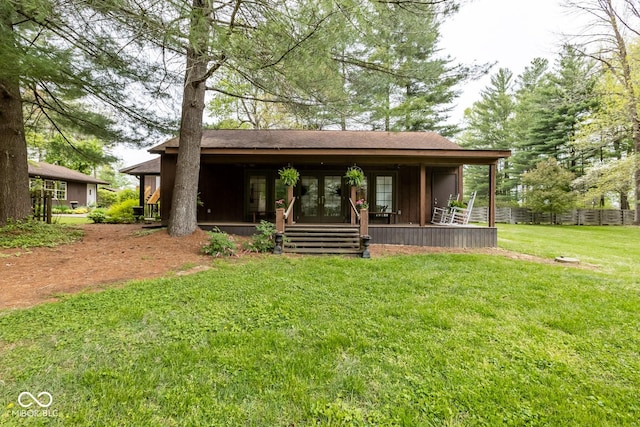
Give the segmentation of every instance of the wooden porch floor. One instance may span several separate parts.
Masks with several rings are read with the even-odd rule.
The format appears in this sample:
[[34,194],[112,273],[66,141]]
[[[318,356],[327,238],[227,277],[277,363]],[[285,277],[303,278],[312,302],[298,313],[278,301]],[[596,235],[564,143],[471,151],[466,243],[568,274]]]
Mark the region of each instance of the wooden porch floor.
[[[470,225],[464,226],[444,226],[428,225],[423,227],[413,224],[369,224],[369,231],[372,244],[388,244],[418,246],[465,248],[497,247],[497,228],[489,227]],[[202,222],[198,224],[202,229],[209,230],[215,227],[230,234],[249,236],[255,233],[257,224],[245,222]],[[333,225],[331,224],[320,224],[329,227]],[[332,224],[338,227],[344,224]],[[320,225],[318,224],[303,224],[307,225]]]

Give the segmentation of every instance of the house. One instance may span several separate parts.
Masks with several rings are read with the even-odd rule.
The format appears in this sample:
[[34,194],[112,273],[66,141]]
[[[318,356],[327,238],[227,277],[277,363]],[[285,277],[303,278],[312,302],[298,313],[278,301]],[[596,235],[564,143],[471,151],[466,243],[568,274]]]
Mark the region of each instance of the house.
[[145,207],[145,216],[153,216],[157,211],[160,198],[160,156],[151,160],[121,169],[119,172],[135,176],[139,179],[139,206]]
[[[300,130],[205,130],[202,137],[199,188],[198,222],[204,227],[213,226],[237,234],[252,234],[255,230],[255,223],[262,219],[275,220],[275,201],[286,197],[286,189],[279,178],[278,170],[290,165],[300,172],[300,180],[294,189],[295,202],[290,218],[297,224],[349,224],[351,216],[350,190],[344,180],[346,169],[355,166],[361,168],[366,178],[364,186],[354,197],[363,198],[369,203],[369,234],[375,243],[439,246],[485,247],[497,245],[497,231],[495,227],[495,180],[498,161],[511,155],[507,150],[468,150],[433,132],[312,131]],[[451,194],[463,194],[462,165],[487,165],[487,179],[490,185],[489,227],[437,227],[430,224],[432,209],[445,203]],[[160,156],[162,205],[160,212],[161,220],[166,223],[170,211],[179,145],[177,137],[148,150]]]
[[52,192],[54,202],[58,205],[63,204],[70,207],[95,205],[97,201],[97,186],[110,184],[108,182],[86,175],[82,173],[62,166],[40,162],[30,161],[28,163],[28,172],[30,179],[30,185],[32,188],[37,179],[42,179],[44,188]]

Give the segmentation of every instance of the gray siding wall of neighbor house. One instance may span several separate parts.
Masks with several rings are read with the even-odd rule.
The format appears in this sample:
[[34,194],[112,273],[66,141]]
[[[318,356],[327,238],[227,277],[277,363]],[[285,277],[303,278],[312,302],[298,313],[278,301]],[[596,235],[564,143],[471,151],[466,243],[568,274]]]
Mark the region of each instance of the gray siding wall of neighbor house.
[[87,183],[82,183],[70,181],[67,181],[67,196],[66,200],[59,200],[60,204],[64,204],[70,206],[70,201],[78,202],[78,206],[86,206],[87,200]]

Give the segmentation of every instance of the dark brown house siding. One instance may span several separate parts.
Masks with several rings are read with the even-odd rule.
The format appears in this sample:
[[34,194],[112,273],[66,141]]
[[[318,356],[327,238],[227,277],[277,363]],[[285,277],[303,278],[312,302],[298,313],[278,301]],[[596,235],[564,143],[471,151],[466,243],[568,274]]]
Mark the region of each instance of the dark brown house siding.
[[199,194],[201,204],[198,208],[198,220],[207,222],[216,221],[240,221],[244,220],[243,204],[244,184],[244,168],[237,165],[221,165],[203,164],[200,171]]
[[177,155],[172,155],[168,154],[161,157],[161,176],[160,189],[161,199],[160,208],[161,218],[164,222],[168,221],[169,215],[171,209],[173,188],[175,183],[176,166],[177,160]]
[[[200,167],[199,190],[198,222],[250,222],[265,218],[262,213],[255,218],[248,209],[247,189],[249,175],[265,175],[270,184],[276,178],[278,169],[282,168],[283,164],[262,165],[216,164],[207,158]],[[371,183],[377,175],[389,175],[394,177],[394,188],[395,198],[394,205],[388,208],[396,214],[392,222],[399,224],[419,224],[420,218],[420,166],[369,166],[363,165],[362,168],[369,180],[369,193],[366,198],[373,200]],[[459,180],[457,167],[426,167],[426,196],[429,220],[432,207],[432,194],[454,194],[459,191],[458,184]],[[163,160],[163,178],[161,182],[161,191],[163,195],[163,201],[161,205],[163,220],[167,220],[171,205],[171,196],[173,189],[173,179],[175,175],[175,155],[164,155]],[[348,166],[304,164],[296,166],[301,174],[329,174],[343,176]],[[266,219],[273,219],[271,209],[273,201],[273,187],[270,186]],[[383,217],[377,218],[373,217],[371,223],[386,223],[387,219]],[[345,199],[343,216],[348,219],[348,205]],[[453,180],[440,178],[447,175],[454,176]],[[343,189],[344,197],[348,197],[346,185]],[[298,188],[294,194],[300,193]]]

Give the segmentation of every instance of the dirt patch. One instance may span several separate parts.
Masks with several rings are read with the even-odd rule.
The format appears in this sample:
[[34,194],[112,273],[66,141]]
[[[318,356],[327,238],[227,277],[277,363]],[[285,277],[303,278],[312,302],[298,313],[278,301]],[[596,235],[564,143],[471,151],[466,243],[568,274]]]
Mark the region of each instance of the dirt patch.
[[[86,236],[79,242],[54,248],[0,249],[0,309],[29,307],[39,303],[55,300],[57,295],[97,289],[135,279],[157,278],[171,273],[188,274],[206,269],[211,265],[211,257],[200,254],[201,247],[207,240],[207,233],[200,230],[187,237],[171,238],[164,229],[145,229],[140,225],[117,225],[91,224],[82,226]],[[500,255],[523,260],[553,263],[553,260],[547,260],[497,249],[457,249],[373,244],[370,248],[373,257],[403,254],[434,253],[482,253]]]
[[172,271],[183,270],[210,264],[212,258],[200,254],[200,249],[207,239],[206,233],[200,230],[189,236],[171,239],[164,229],[156,230],[143,229],[141,225],[114,225],[93,224],[82,226],[86,233],[81,242],[52,248],[6,249],[0,250],[0,309],[26,307],[42,302],[54,300],[56,294],[71,293],[135,279],[162,277]]

